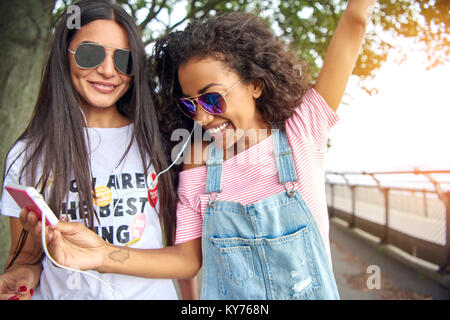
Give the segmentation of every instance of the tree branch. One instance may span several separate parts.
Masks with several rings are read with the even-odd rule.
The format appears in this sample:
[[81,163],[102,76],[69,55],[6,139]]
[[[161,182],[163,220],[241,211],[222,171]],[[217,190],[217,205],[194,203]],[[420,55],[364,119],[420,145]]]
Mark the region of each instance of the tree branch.
[[142,32],[144,30],[151,21],[152,20],[157,17],[157,16],[161,11],[163,8],[167,8],[167,0],[163,0],[159,5],[158,11],[157,9],[156,11],[157,4],[157,0],[152,0],[152,3],[148,14],[144,20],[139,24],[139,28]]
[[205,13],[200,17],[196,17],[200,19],[204,17],[209,11],[213,10],[216,6],[225,1],[223,0],[208,1],[206,5],[202,7],[195,7],[195,0],[191,2],[191,8],[188,13],[184,18],[177,22],[173,25],[167,28],[165,34],[169,33],[170,32],[183,23],[187,20],[190,19],[195,18],[196,14],[202,11]]

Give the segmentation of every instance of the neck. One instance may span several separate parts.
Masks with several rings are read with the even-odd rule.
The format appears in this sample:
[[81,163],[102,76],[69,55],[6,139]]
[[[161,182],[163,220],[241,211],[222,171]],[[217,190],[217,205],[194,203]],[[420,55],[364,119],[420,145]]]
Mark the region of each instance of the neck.
[[98,108],[88,107],[84,105],[81,108],[84,114],[87,123],[87,127],[98,128],[118,128],[126,126],[131,123],[130,119],[119,113],[115,105],[105,108]]

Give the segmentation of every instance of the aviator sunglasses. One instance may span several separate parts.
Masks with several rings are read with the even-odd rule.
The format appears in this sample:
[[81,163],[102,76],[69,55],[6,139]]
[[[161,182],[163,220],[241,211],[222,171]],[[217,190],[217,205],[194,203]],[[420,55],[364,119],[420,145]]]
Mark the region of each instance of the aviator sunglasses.
[[132,75],[132,64],[131,51],[129,50],[113,47],[100,45],[96,43],[86,42],[79,44],[75,51],[67,50],[72,54],[74,54],[74,58],[77,66],[83,69],[89,69],[97,67],[102,64],[106,57],[105,48],[111,48],[115,49],[113,56],[113,60],[116,68],[122,73],[126,75]]
[[238,84],[243,80],[241,79],[223,94],[216,92],[209,92],[193,97],[181,98],[177,100],[177,104],[183,113],[190,118],[195,118],[196,114],[196,106],[197,104],[206,112],[210,114],[215,115],[223,114],[226,109],[226,103],[225,96]]

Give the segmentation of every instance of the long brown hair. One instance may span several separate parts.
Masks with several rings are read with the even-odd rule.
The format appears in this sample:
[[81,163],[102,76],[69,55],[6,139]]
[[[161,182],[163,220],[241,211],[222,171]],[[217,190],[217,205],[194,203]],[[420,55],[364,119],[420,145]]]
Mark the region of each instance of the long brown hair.
[[[68,62],[68,45],[77,30],[68,28],[67,21],[70,15],[66,12],[57,20],[47,62],[43,70],[39,94],[30,123],[17,140],[25,143],[25,157],[19,178],[20,183],[35,186],[42,194],[47,195],[46,200],[50,207],[58,216],[61,211],[63,203],[68,193],[72,174],[77,184],[79,200],[85,207],[85,212],[79,212],[87,228],[94,229],[94,220],[97,216],[93,201],[93,183],[90,168],[89,150],[85,138],[85,123],[80,107],[80,98],[71,81]],[[133,78],[129,89],[116,104],[119,112],[130,119],[134,124],[133,135],[124,157],[129,150],[134,138],[140,151],[145,177],[152,163],[157,173],[168,167],[161,140],[155,109],[156,101],[149,74],[145,73],[147,61],[143,44],[138,30],[132,18],[118,5],[113,4],[107,0],[82,0],[75,3],[81,10],[81,26],[99,19],[114,20],[126,30],[132,54],[133,68]],[[176,207],[176,195],[173,183],[173,175],[170,171],[160,176],[158,189],[160,205],[159,214],[163,221],[166,241],[169,246],[173,243],[176,225],[175,211]],[[27,232],[23,231],[14,255],[8,267],[12,265],[22,249],[27,237]],[[4,173],[5,177],[11,166]]]

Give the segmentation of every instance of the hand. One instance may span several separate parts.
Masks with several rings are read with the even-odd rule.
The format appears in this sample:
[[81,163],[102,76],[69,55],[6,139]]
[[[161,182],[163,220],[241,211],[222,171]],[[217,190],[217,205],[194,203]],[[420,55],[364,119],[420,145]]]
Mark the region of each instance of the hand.
[[[30,234],[36,242],[36,243],[40,243],[41,242],[41,238],[40,236],[42,228],[42,223],[39,218],[37,214],[25,208],[23,208],[22,210],[21,208],[19,219],[22,225],[22,228]],[[61,215],[60,220],[61,221],[67,221],[65,217]],[[49,240],[47,237],[47,241]]]
[[104,241],[95,233],[82,224],[78,223],[60,222],[52,229],[46,226],[46,231],[48,231],[48,249],[53,259],[60,264],[64,266],[81,270],[97,270],[101,268],[103,263],[103,254],[108,244]]
[[6,272],[0,275],[0,300],[30,300],[34,292],[34,289],[37,285],[39,281],[40,271],[41,269],[34,266],[21,266]]

